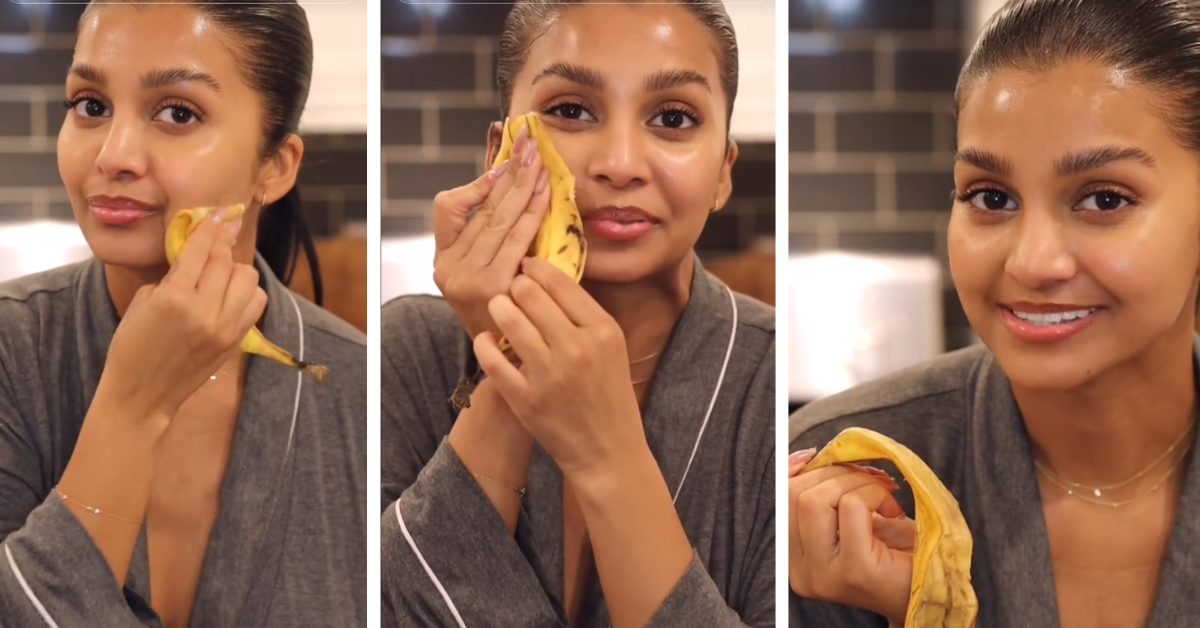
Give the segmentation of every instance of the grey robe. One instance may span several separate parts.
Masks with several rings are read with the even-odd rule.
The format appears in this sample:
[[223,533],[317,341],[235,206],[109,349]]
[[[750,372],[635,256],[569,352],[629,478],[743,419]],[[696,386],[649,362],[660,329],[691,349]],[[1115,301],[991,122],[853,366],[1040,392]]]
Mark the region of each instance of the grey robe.
[[[191,616],[191,626],[362,626],[366,624],[366,336],[315,305],[295,297],[303,319],[304,358],[329,367],[328,379],[318,385],[305,376],[288,455],[298,375],[295,370],[259,357],[252,357],[222,495],[222,508],[211,537]],[[108,346],[119,321],[106,287],[102,263],[93,260],[0,284],[0,540],[0,627],[50,626],[37,604],[57,626],[126,626],[159,625],[152,609],[144,526],[122,590],[90,536],[52,491],[68,462],[103,369]],[[301,327],[286,289],[259,258],[258,266],[270,303],[262,329],[267,338],[293,353],[299,350]]]
[[[1028,436],[1007,377],[986,348],[978,344],[803,407],[790,418],[789,451],[823,446],[845,427],[858,426],[876,430],[907,446],[930,466],[958,501],[974,538],[972,581],[981,606],[976,628],[1053,628],[1059,625],[1048,539]],[[1159,589],[1149,628],[1184,628],[1200,625],[1200,568],[1194,548],[1200,535],[1200,457],[1194,454],[1187,466],[1185,491],[1162,569]],[[789,615],[791,628],[832,628],[887,627],[883,617],[853,608],[805,599],[789,591]],[[914,515],[912,492],[902,480],[897,498],[910,516]],[[882,464],[897,480],[895,466]]]
[[[476,367],[470,341],[454,312],[438,297],[403,297],[384,306],[382,326],[382,614],[384,626],[459,626],[446,599],[453,603],[466,627],[564,628],[563,589],[562,475],[552,458],[536,445],[529,468],[527,491],[514,539],[476,482],[445,441],[457,414],[448,400],[461,375],[474,373]],[[719,396],[675,507],[694,550],[693,562],[653,619],[652,627],[690,627],[775,626],[774,410],[775,406],[774,309],[739,294],[736,338]],[[643,420],[649,445],[672,492],[678,487],[716,386],[731,336],[733,305],[725,286],[696,263],[691,298],[664,353],[646,403]],[[577,626],[606,627],[610,621],[594,567]],[[439,580],[446,597],[435,586],[431,573]]]

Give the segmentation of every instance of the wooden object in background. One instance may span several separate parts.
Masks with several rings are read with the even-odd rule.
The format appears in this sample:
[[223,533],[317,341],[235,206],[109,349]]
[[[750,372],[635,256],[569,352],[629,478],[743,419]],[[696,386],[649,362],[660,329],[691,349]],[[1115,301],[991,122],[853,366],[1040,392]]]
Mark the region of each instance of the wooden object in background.
[[[367,243],[365,239],[346,236],[339,236],[331,238],[317,239],[315,243],[323,284],[324,308],[366,333],[367,329]],[[314,299],[311,272],[303,253],[297,265],[291,286],[292,290],[310,300]]]
[[775,256],[773,252],[749,251],[732,255],[720,257],[704,263],[705,269],[723,281],[733,290],[761,301],[773,307],[775,303],[775,279],[776,275]]

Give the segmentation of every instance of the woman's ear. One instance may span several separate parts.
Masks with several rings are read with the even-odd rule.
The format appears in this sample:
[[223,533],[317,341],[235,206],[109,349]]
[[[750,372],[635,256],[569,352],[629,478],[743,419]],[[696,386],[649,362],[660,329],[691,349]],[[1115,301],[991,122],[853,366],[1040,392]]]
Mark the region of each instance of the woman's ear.
[[284,196],[295,185],[304,152],[303,142],[298,135],[292,134],[283,143],[276,153],[269,158],[260,175],[259,182],[259,194],[265,193],[265,204],[269,204]]
[[495,121],[489,125],[487,136],[487,152],[485,170],[490,170],[502,144],[504,130],[507,122]]
[[732,187],[731,172],[733,167],[736,162],[738,154],[738,148],[737,143],[731,139],[728,142],[726,154],[719,174],[718,183],[712,211],[714,213],[723,208],[728,201],[732,193]]

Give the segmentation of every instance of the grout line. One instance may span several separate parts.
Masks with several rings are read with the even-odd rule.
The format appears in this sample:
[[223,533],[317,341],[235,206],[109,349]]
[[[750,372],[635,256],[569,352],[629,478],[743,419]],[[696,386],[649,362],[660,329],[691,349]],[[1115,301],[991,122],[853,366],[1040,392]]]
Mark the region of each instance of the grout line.
[[[806,233],[820,229],[823,223],[830,221],[848,230],[861,231],[879,231],[876,214],[872,212],[810,212],[790,211],[788,215],[789,233]],[[934,230],[939,222],[946,220],[946,213],[942,211],[928,211],[924,212],[897,212],[896,221],[888,230],[892,232],[927,233]]]
[[876,214],[879,227],[889,228],[897,223],[897,178],[895,162],[890,156],[882,155],[876,161],[875,181],[876,191]]
[[30,99],[31,126],[32,136],[45,137],[49,136],[46,95],[45,92],[39,92]]
[[[819,251],[826,250],[832,250],[837,248],[838,232],[838,222],[836,218],[828,217],[817,221],[815,226],[816,244],[815,248]],[[791,232],[791,220],[789,215],[789,232]]]
[[875,173],[877,160],[883,155],[892,160],[894,169],[907,172],[928,173],[944,173],[953,168],[953,155],[948,152],[935,153],[790,153],[788,168],[789,173],[823,174],[832,172],[853,173]]
[[475,60],[475,90],[477,94],[482,93],[491,93],[493,84],[492,77],[492,41],[482,38],[476,40],[474,48]]
[[895,39],[887,34],[877,38],[874,50],[874,99],[877,105],[890,109],[896,101],[895,86]]
[[[789,112],[804,112],[817,111],[826,106],[834,106],[840,111],[862,111],[871,112],[879,110],[880,101],[875,92],[813,92],[793,91],[789,93]],[[927,112],[933,109],[949,111],[953,108],[953,95],[940,92],[905,92],[891,94],[890,99],[889,110],[907,112]]]
[[439,101],[436,96],[426,96],[422,102],[422,147],[427,148],[431,146],[438,146],[440,143],[440,132]]

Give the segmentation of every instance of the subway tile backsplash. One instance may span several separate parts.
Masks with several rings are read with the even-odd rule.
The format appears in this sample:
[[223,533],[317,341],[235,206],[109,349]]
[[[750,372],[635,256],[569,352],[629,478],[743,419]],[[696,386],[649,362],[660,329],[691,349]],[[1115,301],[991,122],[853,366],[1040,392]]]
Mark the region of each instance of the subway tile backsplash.
[[[381,223],[384,237],[428,232],[432,226],[432,198],[440,191],[465,184],[483,172],[486,155],[486,130],[499,117],[494,78],[498,38],[511,3],[501,2],[455,6],[409,4],[396,0],[385,0],[381,3],[383,108],[381,113],[384,202]],[[697,246],[698,253],[704,257],[739,252],[752,246],[760,236],[775,236],[774,143],[740,143],[739,159],[733,170],[734,194],[723,210],[711,216]]]
[[[51,218],[73,220],[71,209],[59,176],[56,155],[57,134],[65,118],[63,82],[72,57],[75,26],[85,4],[19,4],[6,0],[0,0],[0,36],[4,37],[4,46],[0,47],[0,222]],[[317,236],[333,236],[349,223],[365,223],[367,216],[366,177],[366,132],[351,134],[302,134],[306,150],[298,181],[309,225]]]
[[[964,59],[963,18],[967,0],[861,0],[853,5],[819,0],[790,0],[789,40],[790,110],[789,249],[793,252],[831,250],[935,256],[946,266],[945,236],[951,201],[954,138],[953,97],[958,71]],[[970,341],[969,326],[945,269],[944,305],[947,349],[959,348]]]

